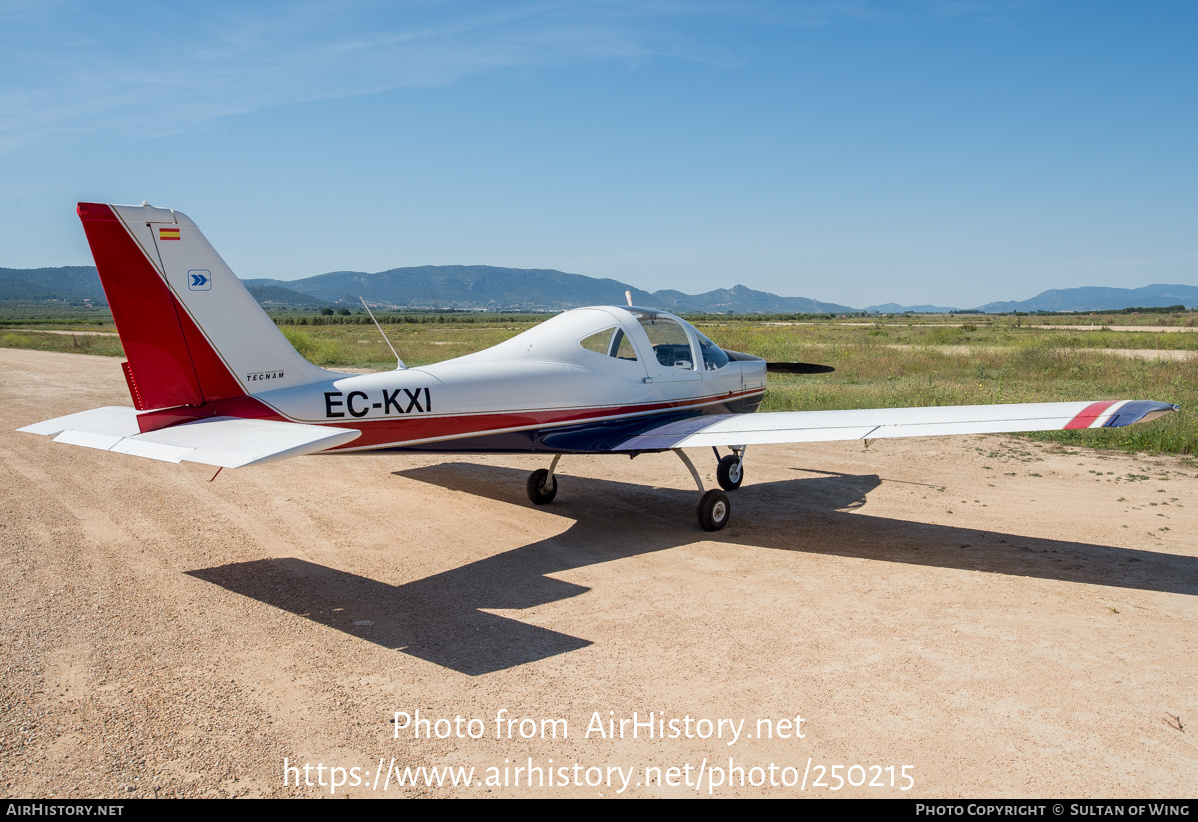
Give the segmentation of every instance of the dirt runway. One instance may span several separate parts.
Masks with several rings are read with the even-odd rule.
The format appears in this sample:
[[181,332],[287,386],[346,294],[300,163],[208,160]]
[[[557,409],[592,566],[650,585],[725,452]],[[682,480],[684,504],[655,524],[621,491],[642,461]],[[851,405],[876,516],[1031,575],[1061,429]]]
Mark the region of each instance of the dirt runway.
[[[714,536],[698,529],[691,478],[674,456],[563,458],[555,503],[534,509],[523,483],[544,458],[406,455],[312,456],[236,471],[164,463],[59,444],[14,428],[100,405],[130,404],[117,359],[0,349],[0,556],[3,580],[0,776],[4,796],[561,796],[1194,797],[1198,781],[1198,470],[1184,461],[1037,445],[1002,436],[749,448],[745,486],[732,495],[732,522]],[[715,460],[698,449],[692,455],[712,482]]]

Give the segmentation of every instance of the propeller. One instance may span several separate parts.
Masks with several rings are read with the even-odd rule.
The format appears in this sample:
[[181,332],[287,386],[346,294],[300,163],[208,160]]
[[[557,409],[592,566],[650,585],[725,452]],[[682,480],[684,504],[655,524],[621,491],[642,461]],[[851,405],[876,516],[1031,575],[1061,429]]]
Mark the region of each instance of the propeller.
[[835,368],[831,366],[805,363],[789,362],[767,362],[767,373],[798,374],[817,374],[834,372]]

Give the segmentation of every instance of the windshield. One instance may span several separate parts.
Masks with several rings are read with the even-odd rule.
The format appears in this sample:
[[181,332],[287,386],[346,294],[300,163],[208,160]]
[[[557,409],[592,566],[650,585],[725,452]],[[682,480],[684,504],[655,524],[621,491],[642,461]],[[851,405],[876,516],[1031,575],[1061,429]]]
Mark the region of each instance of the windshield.
[[637,318],[645,332],[658,362],[665,367],[694,370],[690,344],[686,333],[678,321],[664,315],[650,314],[637,314]]
[[704,371],[714,371],[724,368],[730,361],[730,357],[717,345],[689,323],[677,318],[673,318],[652,311],[638,308],[632,312],[646,333],[658,362],[664,366],[694,370],[698,370],[692,362],[690,343],[685,329],[692,331],[698,343]]
[[730,360],[727,354],[720,349],[717,345],[696,329],[695,333],[700,345],[704,365],[706,370],[717,370],[727,365]]

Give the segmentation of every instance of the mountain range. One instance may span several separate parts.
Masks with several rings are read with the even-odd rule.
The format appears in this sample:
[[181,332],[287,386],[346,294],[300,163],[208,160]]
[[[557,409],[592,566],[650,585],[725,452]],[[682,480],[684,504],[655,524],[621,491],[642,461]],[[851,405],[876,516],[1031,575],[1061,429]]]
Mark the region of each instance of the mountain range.
[[[665,309],[677,313],[903,313],[938,313],[961,310],[947,306],[882,304],[862,309],[800,297],[786,297],[755,290],[742,285],[691,295],[673,289],[649,292],[612,279],[600,279],[548,269],[518,269],[478,265],[460,266],[401,267],[377,273],[337,271],[297,280],[247,279],[245,285],[264,306],[308,309],[360,306],[360,296],[373,306],[399,309],[553,311],[588,305],[623,304],[625,291],[630,292],[634,304]],[[1133,289],[1094,287],[1048,290],[1028,300],[988,303],[974,310],[987,313],[1117,310],[1134,307],[1198,306],[1198,286],[1157,284]],[[70,266],[54,268],[26,269],[0,268],[0,301],[31,301],[54,300],[107,304],[94,266]]]
[[400,308],[527,310],[559,310],[589,305],[623,304],[625,291],[631,292],[633,303],[678,312],[796,313],[851,313],[855,308],[798,297],[782,297],[740,285],[693,296],[674,290],[648,292],[623,282],[543,269],[518,269],[477,265],[473,266],[425,266],[394,269],[376,273],[338,271],[293,281],[265,280],[246,280],[249,289],[264,287],[286,288],[336,304],[357,305],[361,296],[373,305]]
[[978,310],[987,313],[1001,313],[1041,311],[1088,311],[1117,310],[1130,307],[1165,307],[1184,304],[1188,309],[1198,305],[1198,286],[1156,284],[1133,289],[1091,286],[1068,289],[1056,289],[1045,291],[1028,300],[1012,302],[994,302],[983,305]]
[[93,303],[106,305],[107,301],[95,266],[66,266],[53,268],[23,269],[0,268],[0,300],[13,301],[25,301],[62,300],[79,303],[89,299]]

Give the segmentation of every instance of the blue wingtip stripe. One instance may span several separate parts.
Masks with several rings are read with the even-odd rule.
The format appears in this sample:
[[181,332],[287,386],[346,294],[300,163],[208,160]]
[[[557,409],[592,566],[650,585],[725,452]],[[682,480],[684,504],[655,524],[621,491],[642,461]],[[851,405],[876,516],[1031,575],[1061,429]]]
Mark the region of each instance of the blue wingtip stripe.
[[1178,405],[1160,402],[1139,400],[1126,402],[1102,427],[1125,427],[1142,421],[1181,409]]

